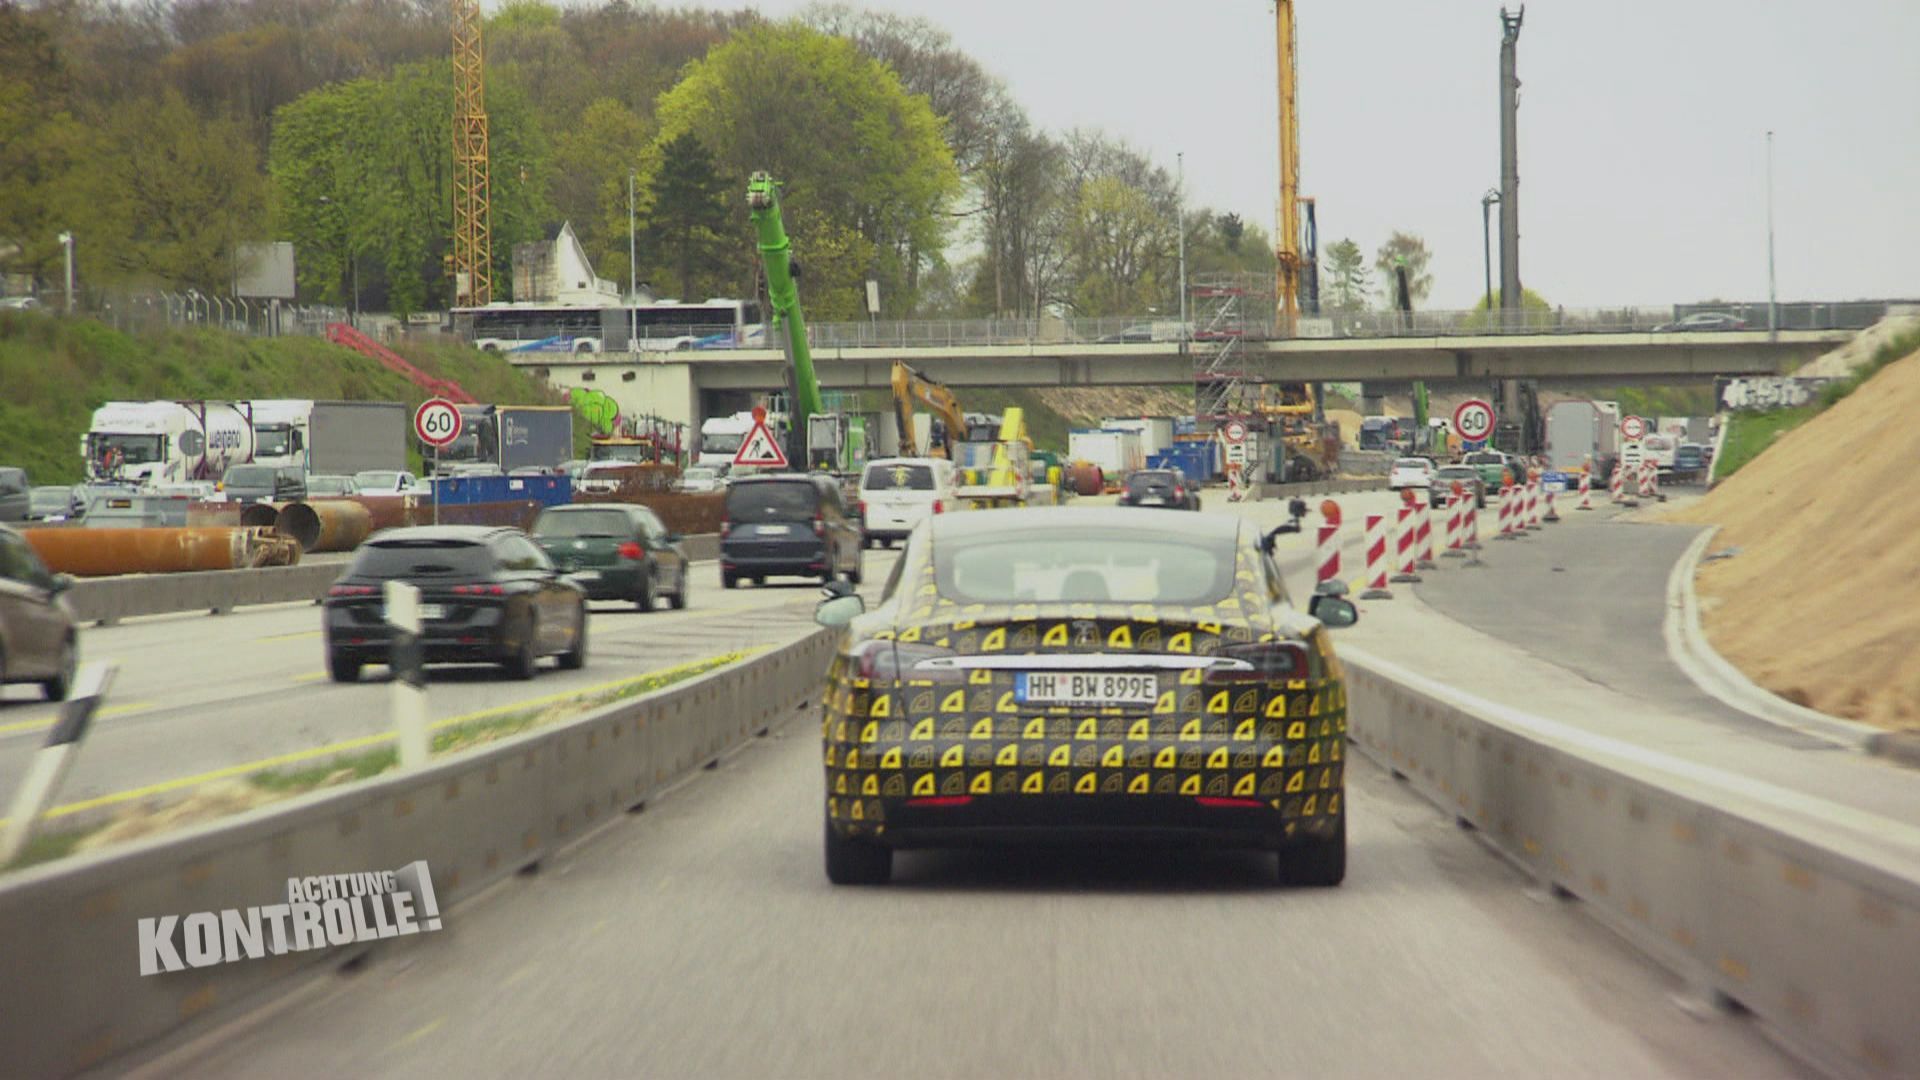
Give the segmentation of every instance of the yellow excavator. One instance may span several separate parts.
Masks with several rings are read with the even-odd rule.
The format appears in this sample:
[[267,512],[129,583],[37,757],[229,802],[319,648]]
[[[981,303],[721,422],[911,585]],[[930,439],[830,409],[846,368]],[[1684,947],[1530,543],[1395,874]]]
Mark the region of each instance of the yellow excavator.
[[[968,430],[966,418],[955,395],[944,384],[921,374],[904,362],[895,360],[891,380],[903,454],[907,456],[922,453],[951,460],[957,460],[956,447],[966,436]],[[927,447],[923,451],[915,431],[914,402],[924,405],[939,422],[937,433],[930,434]]]

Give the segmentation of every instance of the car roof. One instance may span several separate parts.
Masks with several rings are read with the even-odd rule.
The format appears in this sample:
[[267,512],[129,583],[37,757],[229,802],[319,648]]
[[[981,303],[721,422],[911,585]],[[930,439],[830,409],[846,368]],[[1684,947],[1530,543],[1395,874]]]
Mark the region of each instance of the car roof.
[[375,544],[399,540],[411,541],[436,540],[480,543],[499,535],[518,533],[517,529],[501,526],[471,525],[428,525],[393,528],[380,532],[368,542]]
[[1238,537],[1242,519],[1228,514],[1155,515],[1118,507],[1034,507],[999,509],[986,512],[935,515],[929,521],[935,541],[943,539],[971,539],[989,535],[1013,534],[1025,529],[1083,528],[1088,529],[1110,529],[1196,539],[1233,539]]
[[874,458],[867,462],[867,467],[901,465],[936,465],[943,462],[950,464],[946,459],[927,457],[905,457]]
[[790,473],[758,474],[753,474],[740,477],[735,481],[736,486],[743,484],[752,484],[776,482],[794,482],[813,483],[815,478],[812,474],[788,472]]

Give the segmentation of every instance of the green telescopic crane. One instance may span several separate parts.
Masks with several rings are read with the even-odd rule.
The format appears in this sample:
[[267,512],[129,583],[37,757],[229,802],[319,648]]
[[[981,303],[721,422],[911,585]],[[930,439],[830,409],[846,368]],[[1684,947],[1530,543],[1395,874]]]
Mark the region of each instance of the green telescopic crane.
[[765,171],[752,174],[747,191],[748,206],[758,237],[758,245],[765,269],[770,306],[789,364],[793,385],[789,457],[794,467],[805,469],[810,419],[825,412],[821,391],[813,368],[797,284],[799,268],[791,257],[791,247],[782,219],[777,182]]

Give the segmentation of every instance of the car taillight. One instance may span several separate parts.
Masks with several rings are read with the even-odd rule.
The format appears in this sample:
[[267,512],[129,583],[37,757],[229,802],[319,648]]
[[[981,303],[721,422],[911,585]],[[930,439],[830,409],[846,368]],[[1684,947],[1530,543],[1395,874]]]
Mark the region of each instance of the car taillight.
[[1297,641],[1233,645],[1222,648],[1217,655],[1222,659],[1241,661],[1246,667],[1218,665],[1208,670],[1206,680],[1210,683],[1240,683],[1306,679],[1310,670],[1308,649]]
[[457,595],[488,595],[497,596],[504,595],[505,590],[503,586],[498,584],[487,585],[483,584],[454,586],[450,591]]
[[377,591],[375,587],[365,586],[334,585],[329,590],[329,596],[335,597],[366,596],[374,595]]
[[932,505],[932,513],[936,514],[940,514],[944,512],[944,504],[942,500],[936,499]]
[[639,560],[644,558],[644,551],[638,543],[629,541],[620,545],[616,552],[621,559],[633,560]]
[[826,529],[823,516],[817,514],[813,521],[813,530],[817,536],[825,536]]
[[727,536],[730,531],[731,525],[731,520],[723,519],[720,525],[719,535],[723,538]]
[[953,656],[952,650],[935,646],[893,642],[888,640],[875,640],[862,643],[853,654],[861,678],[886,682],[905,681],[922,681],[940,684],[965,682],[966,673],[959,668],[947,667],[920,668],[915,666],[923,662]]
[[1180,487],[1175,487],[1173,490],[1173,498],[1184,498],[1184,489]]

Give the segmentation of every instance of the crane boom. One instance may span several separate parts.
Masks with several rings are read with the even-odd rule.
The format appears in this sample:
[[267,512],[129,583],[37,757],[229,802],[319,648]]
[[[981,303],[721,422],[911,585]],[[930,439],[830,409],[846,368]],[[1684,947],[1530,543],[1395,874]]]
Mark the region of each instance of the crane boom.
[[1277,224],[1278,294],[1277,328],[1280,336],[1291,337],[1295,333],[1299,314],[1302,261],[1300,250],[1300,162],[1297,105],[1297,77],[1295,27],[1293,0],[1276,0],[1276,32],[1279,115],[1279,163],[1280,181],[1279,220]]
[[797,271],[782,218],[777,182],[763,170],[750,176],[747,197],[751,218],[757,232],[758,246],[766,273],[769,301],[794,382],[794,397],[790,431],[796,446],[789,458],[797,463],[805,461],[811,418],[825,412],[821,391],[812,362],[797,285]]

